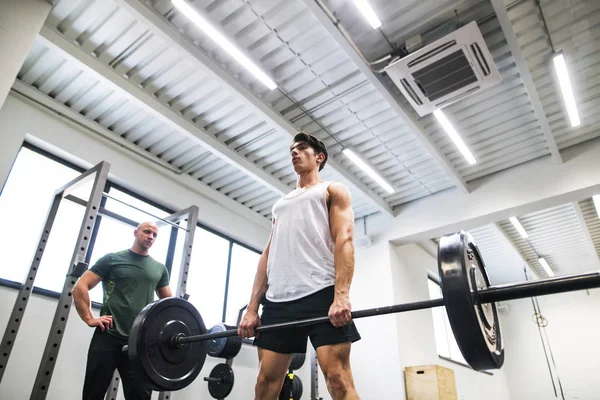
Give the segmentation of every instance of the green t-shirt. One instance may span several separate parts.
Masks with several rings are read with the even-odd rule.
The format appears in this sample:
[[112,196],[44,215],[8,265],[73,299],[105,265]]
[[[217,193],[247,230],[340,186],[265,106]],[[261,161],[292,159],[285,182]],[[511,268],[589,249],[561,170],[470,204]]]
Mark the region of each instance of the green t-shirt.
[[127,338],[131,329],[134,320],[143,307],[154,301],[154,294],[156,289],[169,285],[169,276],[166,267],[149,256],[142,256],[127,249],[116,253],[110,253],[100,258],[90,270],[102,278],[103,294],[103,303],[100,315],[111,315],[113,319],[113,328],[106,331],[112,335],[121,338]]

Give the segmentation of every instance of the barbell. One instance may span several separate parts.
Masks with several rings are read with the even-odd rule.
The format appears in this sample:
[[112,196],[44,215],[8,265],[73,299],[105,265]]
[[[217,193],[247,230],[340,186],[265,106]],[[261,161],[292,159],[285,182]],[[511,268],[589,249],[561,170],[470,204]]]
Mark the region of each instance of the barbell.
[[[438,248],[438,266],[443,297],[435,299],[355,311],[351,313],[353,319],[445,306],[450,324],[459,348],[466,362],[475,370],[501,369],[504,361],[504,351],[496,302],[600,287],[600,272],[595,272],[505,285],[491,286],[478,248],[469,234],[462,231],[441,237]],[[237,329],[223,330],[207,333],[202,317],[192,304],[183,299],[174,297],[159,300],[148,305],[140,312],[134,321],[127,345],[122,348],[127,354],[136,373],[155,391],[175,391],[184,388],[194,381],[204,365],[209,341],[238,336]],[[322,323],[330,323],[327,316],[260,326],[255,329],[256,333],[288,328],[295,328]]]

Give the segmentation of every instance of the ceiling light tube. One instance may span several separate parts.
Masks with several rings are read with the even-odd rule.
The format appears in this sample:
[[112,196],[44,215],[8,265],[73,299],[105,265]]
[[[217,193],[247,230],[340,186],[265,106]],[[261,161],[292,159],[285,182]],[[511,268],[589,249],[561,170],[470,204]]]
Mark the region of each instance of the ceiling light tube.
[[345,155],[375,181],[389,193],[391,194],[395,192],[395,189],[380,176],[377,172],[358,156],[355,152],[348,148],[343,149],[343,154]]
[[593,201],[596,211],[598,218],[600,218],[600,194],[599,194],[592,196]]
[[576,127],[580,125],[580,119],[573,93],[572,87],[563,53],[558,53],[553,58],[555,70],[558,78],[564,101],[570,121],[572,127]]
[[470,165],[476,164],[476,160],[462,139],[441,109],[439,109],[434,111],[434,115],[440,124],[465,158]]
[[538,260],[548,275],[549,276],[551,277],[555,276],[554,272],[552,271],[550,267],[546,261],[543,257],[540,257],[539,260]]
[[353,0],[356,6],[370,25],[375,29],[379,28],[382,24],[381,22],[370,5],[366,0]]
[[272,90],[278,87],[273,80],[245,55],[216,28],[197,10],[184,0],[172,0],[173,6],[181,12],[196,25],[199,29],[216,43],[239,63],[244,67],[267,87]]
[[529,237],[528,234],[520,223],[518,219],[515,217],[510,217],[509,219],[510,221],[521,236],[523,239],[527,239]]

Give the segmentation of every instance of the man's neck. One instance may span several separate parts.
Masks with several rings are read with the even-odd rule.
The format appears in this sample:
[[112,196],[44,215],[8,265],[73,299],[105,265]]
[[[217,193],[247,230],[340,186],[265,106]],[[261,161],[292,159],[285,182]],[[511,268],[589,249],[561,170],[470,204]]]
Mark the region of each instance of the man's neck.
[[146,256],[149,254],[148,250],[145,250],[139,247],[134,245],[129,249],[133,252],[139,255]]
[[300,188],[304,188],[312,186],[320,182],[321,180],[316,169],[305,173],[301,173],[297,175],[297,187]]

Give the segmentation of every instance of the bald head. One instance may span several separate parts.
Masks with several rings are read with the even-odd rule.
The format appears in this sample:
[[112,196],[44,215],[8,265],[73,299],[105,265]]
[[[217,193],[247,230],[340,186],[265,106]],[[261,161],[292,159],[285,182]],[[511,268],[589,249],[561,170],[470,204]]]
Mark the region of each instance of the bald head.
[[140,222],[136,229],[137,230],[143,229],[146,227],[152,227],[156,229],[158,232],[158,226],[155,222],[151,221]]
[[153,244],[157,236],[159,231],[158,226],[155,222],[150,221],[146,221],[139,224],[134,231],[135,240],[131,250],[135,252],[142,255],[147,255],[150,248]]

